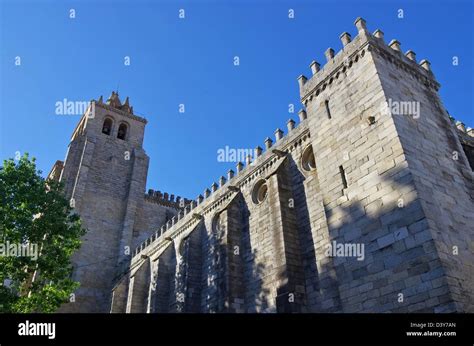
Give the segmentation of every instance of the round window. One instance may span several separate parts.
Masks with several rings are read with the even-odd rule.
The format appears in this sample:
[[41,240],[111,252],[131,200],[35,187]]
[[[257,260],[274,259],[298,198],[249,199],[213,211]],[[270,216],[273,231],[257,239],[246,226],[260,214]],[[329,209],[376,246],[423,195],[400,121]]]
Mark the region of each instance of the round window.
[[253,201],[255,204],[259,204],[263,202],[265,199],[268,193],[268,187],[265,180],[261,180],[255,184],[253,189],[252,196]]
[[316,163],[312,147],[310,144],[304,151],[301,160],[301,164],[302,168],[306,171],[312,171],[316,169]]

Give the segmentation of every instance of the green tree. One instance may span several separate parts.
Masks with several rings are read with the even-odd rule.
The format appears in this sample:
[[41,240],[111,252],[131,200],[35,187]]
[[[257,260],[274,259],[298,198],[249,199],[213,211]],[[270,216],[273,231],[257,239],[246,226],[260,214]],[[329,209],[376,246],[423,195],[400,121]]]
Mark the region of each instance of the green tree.
[[[62,183],[44,179],[36,169],[35,158],[30,159],[26,153],[17,163],[13,159],[5,160],[0,172],[0,312],[55,312],[62,303],[69,301],[71,293],[80,285],[70,279],[72,271],[70,256],[81,246],[80,237],[85,233],[78,215],[74,214],[62,191]],[[16,256],[11,253],[12,246],[18,250],[23,248],[23,252],[17,251]]]

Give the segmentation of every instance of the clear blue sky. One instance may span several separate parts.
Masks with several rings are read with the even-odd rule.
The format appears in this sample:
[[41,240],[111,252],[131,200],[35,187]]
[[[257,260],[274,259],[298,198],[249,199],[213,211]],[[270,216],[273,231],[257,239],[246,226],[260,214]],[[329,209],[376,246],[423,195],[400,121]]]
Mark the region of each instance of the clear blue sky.
[[[45,1],[1,0],[0,80],[0,159],[14,156],[15,151],[27,152],[36,157],[40,169],[47,175],[54,161],[64,159],[70,136],[80,116],[55,116],[55,102],[65,99],[81,101],[106,97],[119,86],[120,97],[129,96],[136,113],[148,118],[144,147],[151,159],[147,186],[194,199],[235,164],[217,162],[217,149],[227,146],[234,148],[252,148],[263,143],[265,136],[273,137],[276,127],[286,129],[286,120],[298,114],[288,114],[288,104],[295,104],[295,113],[300,107],[296,77],[301,74],[310,75],[309,64],[313,58],[324,64],[324,51],[331,46],[337,51],[342,47],[338,36],[345,30],[356,36],[353,20],[359,16],[364,17],[371,32],[378,28],[385,32],[386,43],[395,37],[401,42],[403,50],[414,49],[419,60],[427,57],[441,86],[440,93],[449,113],[469,126],[474,127],[473,86],[473,10],[471,1],[211,1]],[[295,19],[288,19],[288,8],[295,9]],[[233,66],[233,56],[240,56],[240,67]],[[184,8],[186,19],[178,19],[178,10]],[[459,56],[459,66],[452,66],[452,56]],[[124,56],[130,56],[131,66],[124,66]],[[180,103],[185,104],[185,114],[177,112]],[[398,9],[404,9],[404,19],[398,19]],[[21,56],[21,66],[15,66],[15,56]],[[71,8],[76,10],[76,19],[69,18]]]

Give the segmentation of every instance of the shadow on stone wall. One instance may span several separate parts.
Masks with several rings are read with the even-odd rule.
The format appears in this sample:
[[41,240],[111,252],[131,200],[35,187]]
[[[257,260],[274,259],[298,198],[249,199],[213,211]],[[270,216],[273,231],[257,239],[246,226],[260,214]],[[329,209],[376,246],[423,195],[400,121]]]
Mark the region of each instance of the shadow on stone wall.
[[224,242],[224,236],[226,231],[225,226],[220,223],[219,214],[211,220],[211,228],[209,231],[205,226],[203,232],[203,233],[207,238],[202,245],[205,254],[204,259],[204,264],[203,269],[205,274],[205,278],[202,283],[205,288],[202,307],[203,307],[203,312],[215,313],[224,311],[225,285],[225,276],[223,275],[225,259]]
[[[357,186],[350,186],[341,193],[340,202],[330,209],[319,194],[320,214],[327,219],[319,223],[327,228],[315,231],[311,229],[310,211],[306,201],[305,176],[300,172],[294,173],[293,195],[295,199],[295,211],[298,222],[298,234],[305,276],[305,284],[300,300],[295,301],[303,307],[291,311],[324,312],[427,312],[452,311],[453,302],[427,219],[415,190],[412,176],[408,169],[395,167],[376,177],[373,186],[385,193],[371,193],[380,197],[362,204],[357,195],[351,196]],[[173,303],[175,291],[160,288],[159,282],[157,293],[162,295],[157,301],[156,312],[165,312],[166,299],[170,299],[169,311],[210,312],[277,312],[277,303],[264,279],[273,269],[272,263],[257,262],[261,250],[251,246],[249,221],[250,211],[241,194],[226,211],[225,219],[218,218],[212,222],[212,230],[207,230],[204,222],[195,228],[188,237],[198,239],[202,255],[201,262],[183,264],[176,277],[178,284],[167,283],[167,276],[173,282],[172,273],[166,274],[167,269],[161,267],[162,285],[179,289],[179,283],[187,280],[189,265],[199,266],[203,275],[198,278],[203,288],[192,297],[197,301],[192,310],[176,308]],[[328,244],[335,245],[355,245],[361,253],[338,253],[326,254]],[[240,246],[241,262],[232,261],[232,246],[237,241]],[[180,250],[186,257],[191,249],[185,240]],[[241,266],[241,280],[236,279],[236,267]],[[318,244],[314,242],[322,235],[328,236]],[[231,278],[229,267],[234,270]],[[175,250],[170,247],[166,252]],[[199,238],[194,232],[200,233]]]
[[[395,167],[377,178],[381,180],[377,185],[378,191],[389,186],[393,188],[392,197],[384,200],[383,195],[364,206],[358,201],[347,201],[332,209],[324,207],[329,226],[329,240],[332,245],[335,240],[338,244],[358,244],[364,247],[364,256],[363,260],[347,256],[332,256],[323,267],[323,271],[334,272],[332,287],[337,287],[342,303],[342,312],[434,312],[435,306],[451,301],[441,265],[424,212],[414,189],[413,179],[408,169]],[[332,224],[334,213],[345,215],[340,225]]]
[[250,228],[249,224],[250,212],[243,196],[241,196],[239,200],[239,205],[241,209],[242,234],[241,239],[241,244],[243,260],[244,285],[245,293],[245,312],[249,313],[262,312],[267,310],[271,305],[267,298],[270,292],[269,290],[263,287],[263,278],[265,275],[266,266],[262,263],[256,261],[258,250],[252,248],[250,236]]
[[[307,177],[301,172],[292,156],[288,156],[289,163],[292,168],[293,193],[295,205],[295,209],[298,222],[298,231],[305,276],[305,292],[303,302],[304,307],[303,311],[310,312],[328,312],[340,310],[340,302],[337,285],[337,280],[330,275],[321,275],[318,270],[314,238],[311,226],[311,219],[308,204],[308,192],[305,186],[305,181],[311,179],[309,183],[317,185],[312,187],[319,194],[321,194],[316,172],[309,172]],[[333,298],[333,306],[322,308],[321,303],[327,295]],[[322,200],[320,201],[317,207],[323,208]],[[329,269],[329,264],[325,269]]]

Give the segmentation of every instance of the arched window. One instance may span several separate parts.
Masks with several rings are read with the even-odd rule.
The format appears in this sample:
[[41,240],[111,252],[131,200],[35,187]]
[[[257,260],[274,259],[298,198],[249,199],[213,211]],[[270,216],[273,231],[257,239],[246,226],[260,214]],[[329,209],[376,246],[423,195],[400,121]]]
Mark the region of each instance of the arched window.
[[103,125],[102,132],[103,133],[107,135],[110,135],[112,128],[112,120],[110,118],[106,118],[104,121]]
[[120,124],[117,135],[117,138],[124,140],[126,139],[127,131],[127,125],[123,123],[121,124]]
[[304,151],[301,158],[301,162],[302,168],[306,171],[312,171],[316,169],[316,164],[314,155],[313,150],[311,145],[309,145]]

